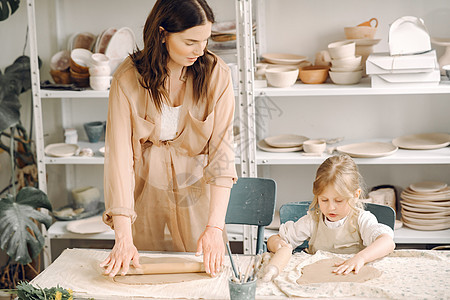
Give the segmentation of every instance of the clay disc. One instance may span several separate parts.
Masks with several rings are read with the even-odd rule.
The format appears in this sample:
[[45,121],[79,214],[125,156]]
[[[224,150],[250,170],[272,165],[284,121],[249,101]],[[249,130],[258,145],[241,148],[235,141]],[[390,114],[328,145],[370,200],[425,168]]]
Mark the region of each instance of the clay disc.
[[302,270],[302,275],[297,281],[298,284],[322,283],[327,282],[364,282],[381,276],[382,272],[375,268],[367,265],[363,266],[357,274],[353,272],[346,275],[338,274],[331,272],[336,268],[335,263],[342,261],[342,259],[338,258],[332,258],[330,259],[325,259],[321,260],[309,265],[305,266]]
[[[204,272],[202,273],[189,273],[167,274],[138,275],[115,276],[113,280],[120,283],[134,285],[146,285],[176,283],[204,279],[209,279],[212,277]],[[153,258],[147,257],[140,257],[140,264],[145,263],[146,264],[150,263],[154,264],[163,263],[184,263],[194,261],[188,259],[172,257]]]

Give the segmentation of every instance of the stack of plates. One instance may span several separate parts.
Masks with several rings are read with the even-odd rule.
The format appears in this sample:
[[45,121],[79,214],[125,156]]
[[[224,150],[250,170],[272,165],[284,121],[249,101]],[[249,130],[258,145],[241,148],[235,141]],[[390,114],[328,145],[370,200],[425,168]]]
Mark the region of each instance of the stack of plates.
[[277,152],[281,153],[290,152],[300,151],[303,149],[302,146],[304,141],[309,140],[307,137],[298,135],[289,134],[285,135],[281,135],[268,137],[258,142],[257,145],[258,148],[264,151],[271,152]]
[[401,193],[402,219],[405,226],[418,230],[442,230],[450,228],[450,189],[446,183],[426,181],[423,182],[412,184]]

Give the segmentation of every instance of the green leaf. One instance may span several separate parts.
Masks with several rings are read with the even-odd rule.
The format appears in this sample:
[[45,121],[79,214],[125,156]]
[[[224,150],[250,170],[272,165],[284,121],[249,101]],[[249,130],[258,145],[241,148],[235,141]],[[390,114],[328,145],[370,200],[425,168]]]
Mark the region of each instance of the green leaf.
[[0,21],[6,20],[9,16],[13,14],[19,7],[20,0],[0,0]]
[[40,212],[35,208],[46,208],[51,210],[51,205],[45,193],[33,187],[27,187],[20,190],[14,202],[11,196],[0,199],[0,248],[5,251],[13,260],[24,265],[29,263],[42,251],[45,241],[38,226],[34,222],[33,220],[45,225],[48,230],[52,222],[52,218],[47,214]]
[[[13,64],[5,68],[5,72],[3,75],[0,71],[0,132],[12,126],[14,126],[20,121],[20,109],[21,105],[19,101],[19,95],[31,88],[30,58],[27,56],[19,56],[13,63]],[[38,56],[38,66],[40,69],[42,62]],[[1,6],[4,0],[0,0],[0,9],[1,11]]]

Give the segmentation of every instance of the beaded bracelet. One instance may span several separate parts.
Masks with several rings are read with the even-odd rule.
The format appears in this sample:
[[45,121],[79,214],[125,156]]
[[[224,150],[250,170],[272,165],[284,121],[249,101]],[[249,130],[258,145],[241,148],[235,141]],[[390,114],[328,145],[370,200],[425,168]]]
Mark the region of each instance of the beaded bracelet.
[[211,225],[207,225],[206,228],[214,228],[218,229],[223,232],[223,228],[222,228],[218,226]]

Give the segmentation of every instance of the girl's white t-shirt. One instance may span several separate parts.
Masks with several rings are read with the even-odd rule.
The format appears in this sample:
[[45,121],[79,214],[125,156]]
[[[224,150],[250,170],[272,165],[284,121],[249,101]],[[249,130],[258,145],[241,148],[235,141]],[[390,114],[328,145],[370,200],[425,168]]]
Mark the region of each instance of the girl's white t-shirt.
[[168,106],[167,104],[163,103],[161,115],[161,120],[160,141],[164,141],[173,140],[176,136],[178,134],[177,130],[180,116],[180,113],[182,105],[176,107]]
[[[294,248],[302,244],[306,240],[310,238],[314,229],[314,225],[315,221],[312,216],[310,211],[308,211],[307,215],[303,216],[297,222],[289,221],[280,225],[279,232],[280,237]],[[374,242],[379,235],[383,234],[389,234],[393,239],[394,235],[393,230],[387,225],[379,223],[374,215],[370,211],[361,210],[358,219],[358,224],[360,233],[364,246],[368,246]],[[336,228],[342,226],[347,218],[346,217],[338,221],[331,222],[325,219],[326,226],[330,228]]]

